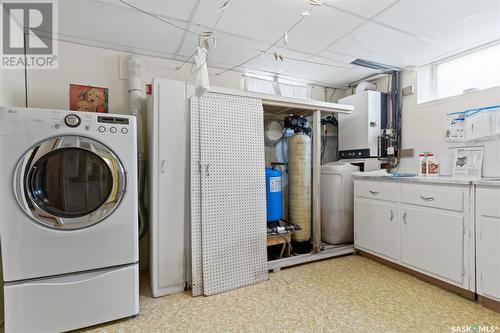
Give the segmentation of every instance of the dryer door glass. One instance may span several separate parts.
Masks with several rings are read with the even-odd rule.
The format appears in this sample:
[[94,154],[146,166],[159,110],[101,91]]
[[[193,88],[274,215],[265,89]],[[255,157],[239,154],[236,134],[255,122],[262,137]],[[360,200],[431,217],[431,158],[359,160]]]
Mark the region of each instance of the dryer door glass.
[[36,221],[45,226],[62,230],[70,230],[88,227],[102,221],[114,211],[119,204],[125,192],[126,184],[126,174],[121,162],[111,149],[96,140],[80,136],[61,136],[46,140],[32,147],[19,162],[15,170],[14,192],[18,202],[23,210]]
[[87,215],[99,209],[108,199],[113,189],[113,178],[111,170],[107,163],[100,157],[94,153],[80,148],[65,148],[52,151],[41,158],[33,165],[28,177],[28,188],[33,199],[40,208],[53,215],[61,217],[79,217]]

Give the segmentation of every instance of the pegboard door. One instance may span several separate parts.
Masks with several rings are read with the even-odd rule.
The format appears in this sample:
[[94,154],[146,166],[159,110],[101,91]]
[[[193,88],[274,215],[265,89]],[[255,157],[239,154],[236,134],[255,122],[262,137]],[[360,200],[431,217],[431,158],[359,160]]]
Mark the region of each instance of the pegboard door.
[[192,279],[191,281],[192,295],[197,296],[203,295],[202,253],[201,216],[201,175],[200,170],[201,166],[200,131],[200,99],[193,96],[190,100],[190,127],[191,145],[190,149],[191,157],[191,241],[191,259]]
[[263,108],[261,99],[221,94],[209,93],[199,99],[201,175],[201,228],[203,289],[206,296],[264,281],[268,278],[266,242],[265,164],[263,125]]

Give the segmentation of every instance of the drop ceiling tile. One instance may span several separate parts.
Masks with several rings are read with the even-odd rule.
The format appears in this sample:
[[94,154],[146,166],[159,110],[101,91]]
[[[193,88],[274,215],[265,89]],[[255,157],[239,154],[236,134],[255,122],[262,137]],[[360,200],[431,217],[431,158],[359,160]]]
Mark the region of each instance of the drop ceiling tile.
[[[222,63],[230,65],[237,65],[260,53],[260,51],[265,49],[266,45],[230,35],[219,33],[217,36],[216,48],[209,49],[208,62],[209,66],[213,60],[213,62]],[[193,35],[188,35],[185,40],[178,54],[184,57],[190,57],[197,48],[198,42],[198,37]]]
[[426,0],[403,0],[380,15],[376,16],[375,20],[419,36],[420,38],[436,45],[444,47],[448,52],[469,46],[473,46],[500,38],[500,1],[494,1],[482,0],[478,1]]
[[[91,45],[93,41],[130,48],[167,54],[174,54],[179,44],[184,31],[170,26],[143,13],[107,4],[103,2],[66,0],[59,2],[59,33],[70,36],[74,40],[82,39],[84,43]],[[184,23],[177,22],[181,27],[185,27]],[[92,24],[88,23],[90,17]]]
[[380,71],[375,70],[358,66],[354,66],[340,73],[334,75],[324,80],[326,84],[336,87],[347,87],[347,85],[351,83],[362,79],[369,76],[380,73]]
[[[271,43],[278,39],[286,31],[301,17],[301,13],[309,9],[308,2],[303,0],[232,0],[222,16],[217,26],[218,30],[246,37],[250,39]],[[221,11],[220,8],[224,1],[207,0],[201,2],[193,19],[194,23],[202,25],[206,27],[213,27]]]
[[[289,68],[297,65],[301,63],[300,61],[306,59],[311,56],[296,52],[283,48],[274,47],[266,53],[262,55],[248,63],[247,68],[256,69],[263,71],[275,73],[280,73],[285,71]],[[278,57],[276,60],[274,53],[283,57],[283,61]]]
[[[189,20],[192,11],[198,0],[167,0],[169,1],[161,0],[124,0],[128,3],[151,13],[169,18],[173,18],[185,21]],[[126,8],[131,8],[118,0],[99,0],[99,2],[104,2]],[[84,0],[77,0],[78,1],[94,3],[94,1]],[[64,0],[65,3],[68,0]]]
[[[319,58],[311,58],[309,63],[302,63],[286,71],[284,74],[288,76],[306,80],[324,82],[328,79],[334,76],[346,71],[349,67],[345,65],[341,66],[329,64],[321,59]],[[318,63],[311,63],[316,62]]]
[[329,48],[330,51],[345,55],[377,62],[399,67],[403,67],[413,65],[419,65],[425,62],[429,59],[442,54],[445,50],[444,48],[415,37],[378,24],[369,22],[365,24],[346,37],[336,43]]
[[364,17],[370,17],[380,12],[396,2],[396,0],[328,0],[323,3],[357,14]]
[[348,65],[357,58],[343,54],[341,54],[327,50],[325,50],[317,55],[318,58],[323,59],[326,61],[335,62],[335,63],[346,64]]
[[360,18],[326,6],[315,7],[310,16],[306,17],[298,26],[289,33],[288,41],[288,46],[292,49],[315,54],[323,50],[333,42],[345,35],[365,21]]

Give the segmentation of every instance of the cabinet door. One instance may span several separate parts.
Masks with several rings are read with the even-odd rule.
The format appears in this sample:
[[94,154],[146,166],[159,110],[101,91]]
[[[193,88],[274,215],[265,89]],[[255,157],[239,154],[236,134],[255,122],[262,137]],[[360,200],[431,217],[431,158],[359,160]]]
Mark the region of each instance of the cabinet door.
[[463,284],[463,272],[464,217],[456,213],[443,210],[402,206],[401,211],[401,258],[402,262],[413,267],[455,282],[459,284]]
[[150,275],[153,296],[157,297],[185,290],[186,276],[185,244],[186,240],[185,225],[187,197],[186,192],[187,175],[186,164],[186,156],[189,156],[187,149],[187,110],[185,106],[185,82],[163,79],[154,79],[154,93],[149,100],[147,121],[148,120],[149,147],[150,227],[149,235],[151,243],[150,258]]
[[399,226],[397,222],[397,206],[395,203],[373,200],[356,199],[355,210],[355,245],[360,248],[375,252],[384,256],[397,260],[399,259]]
[[500,218],[496,217],[483,216],[479,216],[477,221],[478,233],[477,255],[478,265],[478,293],[487,297],[500,301],[500,260],[499,256],[500,252]]

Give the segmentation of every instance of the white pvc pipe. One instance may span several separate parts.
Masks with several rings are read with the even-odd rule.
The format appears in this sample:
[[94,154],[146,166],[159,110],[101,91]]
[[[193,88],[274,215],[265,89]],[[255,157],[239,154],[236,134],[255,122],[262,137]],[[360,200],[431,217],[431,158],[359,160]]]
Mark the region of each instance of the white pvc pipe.
[[144,203],[144,195],[146,176],[145,143],[145,139],[144,135],[142,106],[143,104],[141,78],[140,68],[141,64],[141,60],[137,56],[131,55],[128,58],[128,65],[129,87],[128,91],[129,97],[130,113],[135,116],[137,121],[138,159],[138,181],[139,203],[139,208],[138,212],[139,216],[139,239],[147,232],[147,214]]
[[140,70],[141,62],[140,58],[134,55],[130,55],[128,58],[128,74],[129,88],[128,90],[130,111],[132,115],[136,116],[137,120],[138,153],[141,155],[144,153],[144,142],[142,106],[143,102],[142,99],[142,95],[141,74]]

